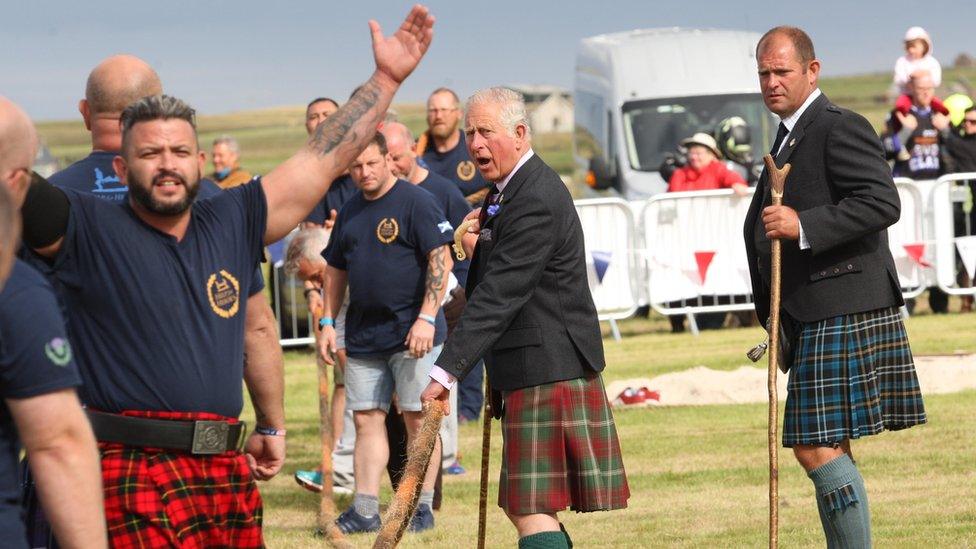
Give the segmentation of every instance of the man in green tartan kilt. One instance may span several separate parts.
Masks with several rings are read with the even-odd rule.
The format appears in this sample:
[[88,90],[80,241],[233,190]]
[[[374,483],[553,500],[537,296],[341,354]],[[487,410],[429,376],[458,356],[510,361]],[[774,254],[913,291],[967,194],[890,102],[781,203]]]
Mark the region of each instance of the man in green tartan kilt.
[[468,152],[485,179],[494,184],[482,208],[467,216],[478,221],[465,237],[465,249],[474,251],[466,289],[469,302],[430,374],[432,380],[421,399],[446,399],[451,387],[485,357],[495,417],[501,417],[504,443],[498,503],[518,530],[520,548],[569,548],[572,542],[556,515],[567,508],[580,512],[626,508],[629,491],[615,427],[600,374],[605,364],[597,315],[587,281],[582,228],[571,197],[558,175],[533,152],[524,102],[520,94],[504,88],[491,88],[477,92],[467,103],[465,130]]
[[782,120],[771,153],[779,167],[792,164],[785,186],[782,206],[770,206],[769,177],[763,172],[745,221],[744,234],[757,314],[762,321],[770,315],[770,239],[782,240],[781,323],[784,327],[783,342],[793,351],[784,363],[790,367],[783,433],[783,446],[790,447],[814,484],[818,508],[828,547],[871,547],[869,505],[863,479],[852,458],[850,440],[888,430],[900,430],[927,421],[907,337],[898,308],[904,304],[885,229],[899,220],[900,202],[877,135],[862,116],[832,104],[816,87],[820,69],[810,37],[796,27],[775,27],[761,38],[757,47],[758,71],[764,102]]

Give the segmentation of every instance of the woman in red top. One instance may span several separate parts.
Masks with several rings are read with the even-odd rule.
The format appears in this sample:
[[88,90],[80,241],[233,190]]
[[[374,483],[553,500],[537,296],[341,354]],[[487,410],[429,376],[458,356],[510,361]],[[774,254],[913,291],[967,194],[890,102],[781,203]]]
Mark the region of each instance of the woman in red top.
[[690,138],[684,140],[680,143],[688,149],[688,164],[674,172],[669,182],[668,192],[673,192],[732,188],[739,196],[747,193],[748,186],[742,177],[737,173],[729,169],[724,163],[719,161],[719,154],[716,142],[713,137],[705,133],[697,133]]

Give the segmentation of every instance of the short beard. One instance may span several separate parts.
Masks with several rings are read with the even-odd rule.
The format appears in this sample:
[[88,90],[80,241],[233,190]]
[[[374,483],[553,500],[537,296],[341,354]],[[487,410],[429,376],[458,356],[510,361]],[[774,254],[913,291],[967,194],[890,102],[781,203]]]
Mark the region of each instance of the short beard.
[[[154,214],[164,216],[175,216],[180,215],[187,211],[194,201],[199,191],[200,181],[199,170],[193,182],[189,182],[179,173],[168,171],[164,171],[155,175],[151,183],[144,185],[142,181],[132,178],[133,174],[129,172],[129,192],[133,199],[146,210]],[[152,188],[154,184],[164,177],[176,178],[181,182],[186,190],[185,197],[179,202],[167,204],[155,200],[152,195]]]
[[458,124],[453,125],[455,126],[445,129],[438,127],[431,127],[429,131],[433,137],[440,139],[445,139],[453,135],[458,129]]

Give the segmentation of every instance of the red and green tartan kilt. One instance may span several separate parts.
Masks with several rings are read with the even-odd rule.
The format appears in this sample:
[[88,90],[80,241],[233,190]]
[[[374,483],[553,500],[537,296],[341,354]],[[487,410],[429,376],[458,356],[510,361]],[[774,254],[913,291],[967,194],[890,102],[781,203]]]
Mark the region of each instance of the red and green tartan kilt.
[[926,415],[909,343],[902,319],[897,309],[887,308],[867,312],[843,315],[815,322],[803,323],[789,375],[788,392],[784,416],[783,445],[789,447],[797,445],[833,446],[844,440],[877,434],[884,430],[899,430],[926,423]]
[[[230,547],[253,548],[263,547],[262,529],[262,502],[244,455],[235,451],[214,455],[195,455],[158,449],[129,447],[112,443],[100,443],[101,461],[107,526],[110,545],[114,548],[179,548]],[[124,415],[185,421],[212,420],[237,421],[216,414],[172,412],[125,412]]]
[[498,505],[511,514],[557,513],[569,507],[577,513],[625,508],[630,494],[615,426],[600,374],[592,376],[504,392],[504,415],[502,419],[503,449]]

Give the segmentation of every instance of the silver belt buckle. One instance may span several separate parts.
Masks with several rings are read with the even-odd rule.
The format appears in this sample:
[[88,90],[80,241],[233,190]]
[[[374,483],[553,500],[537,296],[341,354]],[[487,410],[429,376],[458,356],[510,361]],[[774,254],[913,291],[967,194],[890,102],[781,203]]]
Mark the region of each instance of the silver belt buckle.
[[191,453],[194,454],[206,455],[219,454],[227,450],[227,443],[230,425],[226,422],[222,421],[204,420],[195,421]]

